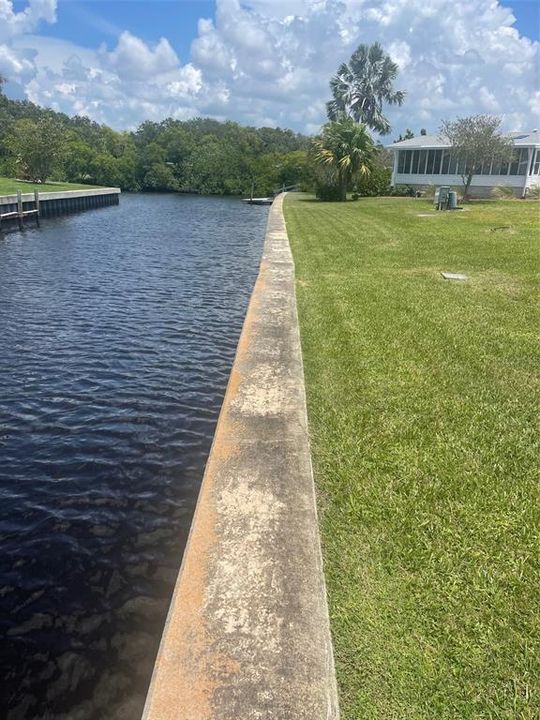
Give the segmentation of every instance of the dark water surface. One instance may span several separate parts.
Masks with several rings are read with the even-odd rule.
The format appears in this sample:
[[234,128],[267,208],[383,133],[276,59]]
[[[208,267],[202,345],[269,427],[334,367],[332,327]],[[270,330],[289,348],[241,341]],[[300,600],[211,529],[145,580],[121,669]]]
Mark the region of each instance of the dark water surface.
[[236,200],[165,195],[134,195],[121,198],[121,205],[62,218],[43,220],[42,227],[0,237],[0,717],[5,719],[134,720],[139,719],[210,444],[261,253],[267,209],[245,206]]

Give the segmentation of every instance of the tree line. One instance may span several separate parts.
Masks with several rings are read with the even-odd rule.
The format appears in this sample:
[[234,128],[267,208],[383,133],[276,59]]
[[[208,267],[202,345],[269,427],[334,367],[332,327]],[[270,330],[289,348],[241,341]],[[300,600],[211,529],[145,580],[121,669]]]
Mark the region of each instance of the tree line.
[[[268,195],[283,187],[295,186],[314,192],[335,182],[330,167],[321,168],[318,158],[318,140],[286,129],[244,127],[232,121],[221,122],[207,118],[179,121],[170,118],[158,123],[145,121],[134,131],[119,132],[81,116],[70,117],[25,100],[10,100],[2,92],[3,80],[0,76],[0,175],[41,182],[47,180],[113,186],[129,191],[169,191],[217,194]],[[389,191],[391,155],[381,146],[374,147],[373,161],[369,171],[357,183],[363,194],[379,194]]]
[[244,127],[234,122],[219,122],[205,117],[184,121],[168,119],[158,123],[146,121],[134,132],[119,132],[84,117],[71,117],[36,105],[28,101],[10,100],[0,92],[0,175],[36,181],[52,180],[120,187],[129,191],[173,191],[209,194],[268,194],[283,186],[294,185],[307,180],[308,151],[311,139],[290,130]]

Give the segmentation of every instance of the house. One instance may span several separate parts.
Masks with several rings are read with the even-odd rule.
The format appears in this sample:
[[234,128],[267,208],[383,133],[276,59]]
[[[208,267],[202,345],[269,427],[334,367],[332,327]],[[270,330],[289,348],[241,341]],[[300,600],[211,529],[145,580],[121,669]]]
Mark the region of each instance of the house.
[[[419,190],[425,186],[440,185],[461,186],[463,183],[458,162],[452,156],[449,143],[437,136],[422,135],[412,139],[401,141],[388,146],[394,153],[392,185],[406,185]],[[517,197],[526,197],[529,188],[540,184],[540,131],[535,130],[531,132],[515,132],[509,133],[515,148],[513,160],[507,163],[493,162],[488,157],[477,174],[473,176],[470,191],[471,197],[488,197],[495,186],[510,186]]]

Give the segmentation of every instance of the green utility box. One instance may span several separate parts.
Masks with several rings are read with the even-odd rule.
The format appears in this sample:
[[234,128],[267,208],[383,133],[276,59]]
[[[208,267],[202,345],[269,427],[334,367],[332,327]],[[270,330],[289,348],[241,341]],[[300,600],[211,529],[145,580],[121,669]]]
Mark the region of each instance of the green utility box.
[[436,210],[443,210],[448,209],[449,205],[451,186],[440,186],[435,193],[434,202]]

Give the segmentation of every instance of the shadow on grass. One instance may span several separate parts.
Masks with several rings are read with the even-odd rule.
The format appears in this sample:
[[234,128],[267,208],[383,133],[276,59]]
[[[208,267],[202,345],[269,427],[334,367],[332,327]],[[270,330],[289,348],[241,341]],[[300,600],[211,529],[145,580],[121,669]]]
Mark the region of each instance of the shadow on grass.
[[342,206],[346,204],[349,204],[353,202],[359,202],[348,199],[345,201],[326,201],[316,198],[311,197],[309,198],[296,198],[295,201],[302,203],[310,203],[325,204],[335,206]]

